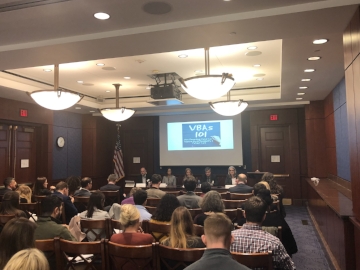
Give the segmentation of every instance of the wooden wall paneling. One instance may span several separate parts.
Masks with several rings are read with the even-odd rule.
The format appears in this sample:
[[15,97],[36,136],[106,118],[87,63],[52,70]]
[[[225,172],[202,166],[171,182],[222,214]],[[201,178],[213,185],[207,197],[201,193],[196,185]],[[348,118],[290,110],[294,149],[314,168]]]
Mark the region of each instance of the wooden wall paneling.
[[351,25],[349,24],[346,28],[343,34],[343,39],[344,57],[344,69],[346,70],[349,66],[351,63],[353,59],[352,54],[351,35]]
[[9,138],[10,136],[9,125],[1,125],[0,136],[0,179],[4,179],[12,174],[10,174],[9,154],[10,150],[9,147]]
[[96,160],[96,121],[95,117],[88,115],[84,115],[82,123],[83,124],[82,131],[82,175],[85,176],[94,177],[95,173],[94,169]]
[[299,148],[300,168],[300,175],[305,176],[307,176],[307,159],[306,142],[307,144],[306,137],[305,114],[305,110],[306,109],[302,108],[297,110],[298,118],[298,134]]
[[327,117],[334,112],[333,96],[333,92],[330,92],[328,96],[324,99],[324,115],[325,119]]
[[[312,135],[314,132],[314,121],[311,119],[307,119],[306,122],[306,130],[307,150],[307,161],[308,175],[311,176],[315,175],[315,170],[314,166],[315,164],[315,160],[314,149],[315,141],[312,137]],[[306,107],[310,106],[311,105],[306,105]]]
[[350,26],[351,40],[351,44],[352,60],[356,58],[360,52],[360,22],[359,9],[357,9],[353,17],[350,22]]
[[355,250],[355,263],[356,267],[355,268],[356,270],[360,270],[360,224],[356,218],[355,217],[351,217],[350,220],[353,225],[354,235],[353,235]]

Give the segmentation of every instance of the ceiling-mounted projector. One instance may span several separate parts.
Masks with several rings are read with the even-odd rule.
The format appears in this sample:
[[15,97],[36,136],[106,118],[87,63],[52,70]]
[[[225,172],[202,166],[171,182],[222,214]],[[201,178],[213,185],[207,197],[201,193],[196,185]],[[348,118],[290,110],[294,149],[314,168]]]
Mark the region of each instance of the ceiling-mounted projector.
[[[173,72],[173,73],[154,74],[148,75],[148,76],[156,81],[157,85],[151,85],[151,96],[152,100],[147,101],[147,102],[157,106],[178,105],[183,104],[182,99],[182,93],[180,89],[180,86],[176,85],[175,80],[181,77],[178,74]],[[163,81],[165,83],[160,83]]]

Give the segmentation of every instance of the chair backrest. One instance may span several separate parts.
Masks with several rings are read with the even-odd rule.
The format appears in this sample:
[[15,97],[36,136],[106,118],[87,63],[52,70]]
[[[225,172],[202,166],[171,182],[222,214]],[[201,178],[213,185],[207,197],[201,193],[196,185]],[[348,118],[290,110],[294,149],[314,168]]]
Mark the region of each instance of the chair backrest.
[[155,212],[157,207],[149,206],[145,206],[145,207],[148,211],[149,213],[153,215]]
[[164,236],[165,237],[169,236],[170,232],[170,228],[171,228],[170,224],[160,224],[149,222],[148,225],[148,230],[150,234],[154,237],[155,241],[156,242],[160,242],[160,238],[161,240]]
[[246,200],[223,200],[225,208],[226,209],[234,209],[241,208],[245,201]]
[[23,210],[25,212],[30,212],[34,214],[39,215],[40,213],[40,205],[37,201],[36,203],[20,203],[19,205],[19,209]]
[[200,208],[197,208],[193,209],[188,209],[193,219],[197,216],[197,215],[202,213],[202,209]]
[[10,220],[16,217],[14,216],[16,215],[0,215],[0,226],[2,227]]
[[237,220],[240,220],[244,218],[244,211],[240,208],[238,208],[237,211]]
[[106,241],[107,265],[113,269],[156,269],[156,261],[154,249],[154,244],[135,246],[123,245],[114,243],[107,240]]
[[159,203],[161,199],[157,198],[148,198],[147,201],[147,206],[149,206],[156,207]]
[[90,198],[91,197],[78,196],[74,196],[74,205],[77,209],[79,213],[84,211],[87,210],[87,206],[89,202]]
[[269,270],[273,270],[273,267],[272,252],[270,251],[266,253],[239,253],[233,252],[231,253],[233,258],[234,259],[238,262],[252,269],[255,268],[265,269]]
[[94,241],[100,241],[102,238],[103,233],[105,233],[107,239],[111,238],[110,237],[110,233],[108,228],[108,224],[106,220],[90,220],[82,219],[80,222],[81,227],[83,232],[87,235],[89,234],[93,234],[95,237]]
[[120,198],[120,194],[119,190],[115,191],[100,191],[104,194],[105,198],[105,206],[110,205],[114,204],[112,203],[116,203],[120,204],[121,202]]
[[48,239],[44,240],[36,240],[35,243],[35,247],[43,252],[47,259],[49,263],[51,269],[61,270],[61,268],[59,268],[59,264],[56,263],[56,254],[55,250],[54,239]]
[[194,233],[196,236],[200,236],[204,234],[204,227],[199,225],[194,224],[193,227],[194,225]]
[[251,197],[255,195],[252,193],[230,193],[230,199],[233,200],[246,200]]
[[168,269],[172,270],[179,269],[183,269],[192,263],[200,259],[206,249],[206,248],[181,249],[177,248],[173,248],[162,245],[158,245],[158,254],[161,265],[161,269]]
[[120,222],[117,220],[111,219],[107,222],[109,222],[109,231],[110,235],[108,239],[110,239],[112,234],[115,234],[116,233],[115,229],[118,230],[124,230],[124,228]]
[[171,194],[177,197],[178,196],[180,195],[180,191],[166,191],[167,194]]
[[227,192],[222,192],[224,193],[218,193],[220,194],[222,199],[224,199],[228,200],[229,198],[229,194],[231,193]]
[[235,223],[237,219],[237,211],[239,210],[235,209],[225,209],[225,213],[233,223]]
[[44,195],[34,195],[34,197],[37,202],[40,202],[45,198],[47,197]]
[[[57,237],[53,240],[55,241],[56,261],[60,265],[61,269],[76,269],[76,267],[85,266],[84,269],[101,269],[107,269],[106,262],[105,242],[104,240],[93,242],[80,242],[68,241]],[[86,254],[91,254],[94,256],[88,259]],[[66,262],[66,267],[64,267],[64,258]],[[80,259],[83,262],[79,262]]]
[[195,192],[196,195],[199,196],[203,193],[201,192]]

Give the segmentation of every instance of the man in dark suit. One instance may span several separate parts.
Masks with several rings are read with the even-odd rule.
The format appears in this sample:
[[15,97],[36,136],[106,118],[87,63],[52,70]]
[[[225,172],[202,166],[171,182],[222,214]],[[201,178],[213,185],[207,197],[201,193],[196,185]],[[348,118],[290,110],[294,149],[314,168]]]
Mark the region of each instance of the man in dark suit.
[[57,196],[57,197],[61,198],[64,204],[64,207],[66,219],[66,224],[70,224],[69,223],[72,217],[78,214],[78,212],[76,208],[73,203],[74,200],[75,199],[68,196],[68,191],[69,191],[67,183],[60,181],[56,186],[56,190],[54,191],[53,196]]
[[74,194],[74,196],[86,197],[90,197],[91,193],[90,191],[92,187],[92,179],[88,177],[84,177],[81,181],[81,187],[80,189],[75,191]]
[[236,186],[229,188],[229,192],[232,193],[252,193],[253,189],[253,188],[247,185],[246,186],[247,180],[247,176],[244,174],[239,174],[236,180]]
[[211,173],[211,169],[210,167],[206,167],[205,170],[205,175],[202,176],[201,183],[206,182],[210,183],[213,186],[218,186],[217,176],[216,175]]
[[108,184],[101,187],[100,186],[100,191],[116,191],[120,189],[120,186],[117,186],[116,183],[119,179],[117,175],[115,174],[110,174],[107,180],[108,182]]
[[17,186],[17,185],[16,181],[14,177],[7,177],[4,181],[4,189],[0,189],[0,196],[2,196],[9,191],[15,191],[15,190]]
[[137,183],[143,183],[147,184],[147,172],[145,168],[143,166],[140,171],[140,175],[137,177],[136,182]]

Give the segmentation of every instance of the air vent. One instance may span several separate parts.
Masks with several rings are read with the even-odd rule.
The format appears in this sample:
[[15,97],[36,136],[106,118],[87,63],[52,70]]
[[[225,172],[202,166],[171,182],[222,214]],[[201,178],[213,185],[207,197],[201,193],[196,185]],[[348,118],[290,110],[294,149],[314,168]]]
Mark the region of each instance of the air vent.
[[17,10],[34,7],[44,5],[53,4],[61,2],[65,2],[70,1],[72,0],[22,0],[18,1],[15,1],[3,4],[0,4],[0,12],[5,12]]

